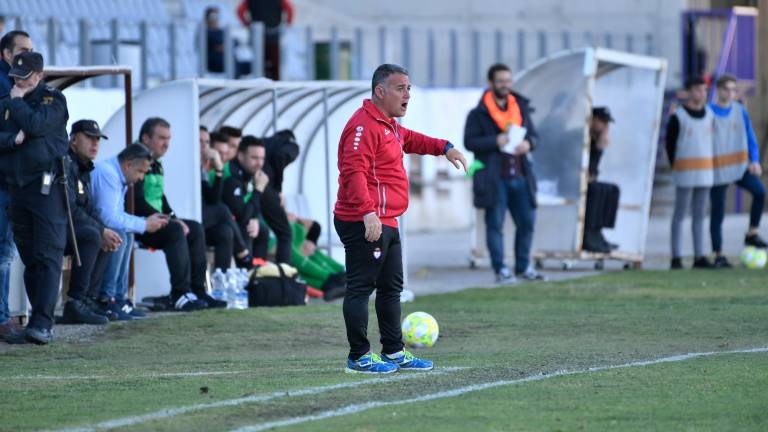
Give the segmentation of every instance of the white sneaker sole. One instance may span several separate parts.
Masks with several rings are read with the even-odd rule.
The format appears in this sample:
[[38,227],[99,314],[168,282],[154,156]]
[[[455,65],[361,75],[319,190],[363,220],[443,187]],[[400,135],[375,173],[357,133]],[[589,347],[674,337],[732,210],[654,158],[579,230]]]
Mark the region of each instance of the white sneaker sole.
[[384,375],[394,373],[398,371],[400,369],[396,369],[389,371],[380,372],[370,371],[363,371],[352,369],[348,367],[345,367],[345,373],[352,374],[376,375]]

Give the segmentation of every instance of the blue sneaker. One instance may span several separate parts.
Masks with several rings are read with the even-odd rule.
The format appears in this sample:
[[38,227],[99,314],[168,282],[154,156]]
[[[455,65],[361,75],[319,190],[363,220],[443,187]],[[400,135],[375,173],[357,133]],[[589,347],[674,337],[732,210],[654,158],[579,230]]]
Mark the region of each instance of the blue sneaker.
[[345,371],[347,373],[379,374],[388,374],[400,370],[397,364],[390,362],[383,361],[377,354],[370,352],[355,360],[348,359]]
[[390,354],[382,354],[382,359],[386,362],[396,365],[402,370],[421,371],[429,371],[433,369],[434,365],[432,361],[418,358],[408,351],[407,350],[403,350],[398,353]]

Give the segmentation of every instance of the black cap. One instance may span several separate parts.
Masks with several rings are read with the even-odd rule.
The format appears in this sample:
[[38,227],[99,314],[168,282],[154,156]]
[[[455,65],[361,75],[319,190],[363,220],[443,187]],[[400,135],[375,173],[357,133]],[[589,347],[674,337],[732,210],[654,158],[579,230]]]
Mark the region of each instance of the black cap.
[[606,122],[613,122],[615,121],[611,114],[609,108],[601,106],[602,107],[593,107],[592,114],[593,118],[597,118]]
[[23,52],[14,57],[9,74],[10,77],[14,78],[27,79],[35,72],[42,72],[44,64],[42,55],[36,52]]
[[109,138],[107,136],[103,135],[97,122],[93,120],[84,119],[76,122],[72,124],[71,131],[71,135],[80,132],[92,137],[95,137],[107,139]]

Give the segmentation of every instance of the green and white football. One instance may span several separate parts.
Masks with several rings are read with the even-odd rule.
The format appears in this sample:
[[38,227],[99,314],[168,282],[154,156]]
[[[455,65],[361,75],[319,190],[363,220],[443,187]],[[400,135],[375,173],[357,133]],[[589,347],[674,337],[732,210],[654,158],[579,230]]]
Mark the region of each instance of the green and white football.
[[748,246],[742,251],[740,255],[740,259],[742,263],[746,268],[751,269],[760,269],[764,268],[768,259],[768,255],[764,249],[759,249],[752,246]]
[[406,345],[410,347],[420,348],[425,347],[432,347],[438,338],[439,332],[438,322],[430,314],[423,312],[415,312],[408,315],[402,322],[402,328],[403,340]]

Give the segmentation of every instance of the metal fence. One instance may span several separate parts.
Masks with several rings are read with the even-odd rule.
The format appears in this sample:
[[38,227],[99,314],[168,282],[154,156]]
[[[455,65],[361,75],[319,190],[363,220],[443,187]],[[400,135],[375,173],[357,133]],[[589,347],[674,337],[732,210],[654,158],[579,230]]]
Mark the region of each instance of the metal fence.
[[[574,31],[466,30],[443,28],[327,26],[323,27],[289,27],[281,29],[281,71],[287,71],[281,78],[289,80],[340,79],[368,79],[371,72],[379,63],[396,62],[410,69],[414,83],[424,86],[454,87],[483,85],[485,71],[492,62],[504,62],[516,70],[522,70],[534,61],[560,50],[590,46],[599,46],[641,54],[658,55],[658,42],[653,34],[578,32]],[[156,82],[196,76],[235,78],[236,64],[249,63],[252,78],[264,76],[264,26],[256,23],[249,28],[237,26],[223,28],[224,44],[224,73],[211,74],[207,71],[206,52],[206,29],[201,21],[185,20],[160,21],[115,19],[100,20],[55,17],[40,19],[21,17],[6,17],[8,30],[21,29],[30,32],[37,50],[46,55],[46,64],[60,66],[107,64],[127,64],[133,67],[137,87],[146,88]],[[116,77],[101,86],[119,86]]]

